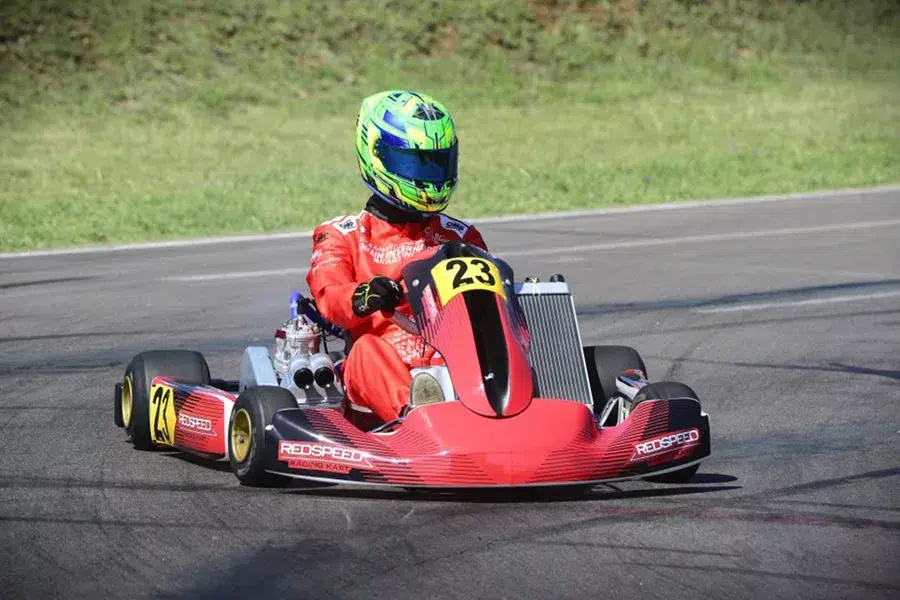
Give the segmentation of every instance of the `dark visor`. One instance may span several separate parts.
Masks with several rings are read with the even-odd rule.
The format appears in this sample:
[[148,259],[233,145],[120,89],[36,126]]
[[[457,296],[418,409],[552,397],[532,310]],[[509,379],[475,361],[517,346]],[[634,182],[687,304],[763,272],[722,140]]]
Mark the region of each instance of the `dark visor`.
[[404,149],[391,147],[379,140],[376,146],[376,153],[387,170],[405,179],[440,183],[444,183],[457,179],[458,151],[458,145],[455,141],[452,148],[433,150]]

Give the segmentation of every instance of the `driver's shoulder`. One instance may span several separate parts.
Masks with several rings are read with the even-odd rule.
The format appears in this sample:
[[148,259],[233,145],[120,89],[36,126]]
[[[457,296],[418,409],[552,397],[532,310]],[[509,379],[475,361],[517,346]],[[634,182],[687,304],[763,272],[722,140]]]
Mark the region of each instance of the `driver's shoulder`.
[[358,230],[360,226],[360,221],[365,213],[360,212],[356,214],[342,215],[333,218],[323,222],[316,228],[316,232],[326,231],[324,230],[332,229],[345,236]]
[[432,225],[439,227],[443,230],[457,235],[460,239],[464,239],[469,232],[475,228],[471,224],[463,220],[452,217],[443,213],[432,216]]

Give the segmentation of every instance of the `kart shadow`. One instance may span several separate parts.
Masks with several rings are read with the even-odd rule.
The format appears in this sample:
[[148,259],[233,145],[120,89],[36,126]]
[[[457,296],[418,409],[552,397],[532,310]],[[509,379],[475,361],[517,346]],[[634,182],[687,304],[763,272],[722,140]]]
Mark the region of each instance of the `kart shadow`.
[[729,483],[737,481],[738,477],[731,475],[716,473],[696,473],[690,483],[695,484],[718,484]]
[[213,461],[194,456],[177,450],[158,450],[157,452],[162,455],[178,459],[184,462],[214,471],[232,473],[230,463],[226,460],[217,460]]
[[389,500],[402,500],[434,502],[498,503],[567,502],[602,501],[692,495],[742,489],[740,485],[696,485],[711,482],[710,478],[720,477],[724,481],[735,481],[737,477],[711,474],[706,478],[695,477],[695,481],[687,484],[675,485],[658,484],[653,487],[625,490],[610,484],[600,484],[587,488],[586,486],[471,490],[467,489],[430,490],[426,489],[384,489],[341,487],[337,485],[323,484],[309,486],[304,482],[285,489],[283,493],[346,499]]

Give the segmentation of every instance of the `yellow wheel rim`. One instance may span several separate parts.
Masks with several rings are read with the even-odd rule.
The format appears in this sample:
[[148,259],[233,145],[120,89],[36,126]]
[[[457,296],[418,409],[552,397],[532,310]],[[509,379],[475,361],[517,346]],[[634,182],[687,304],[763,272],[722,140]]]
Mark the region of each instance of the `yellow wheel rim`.
[[231,442],[232,454],[237,463],[241,463],[245,461],[249,455],[251,446],[252,426],[249,412],[246,409],[242,408],[237,410],[232,421],[231,432]]
[[122,418],[125,428],[129,427],[131,423],[133,410],[133,386],[131,373],[129,373],[124,379],[124,380],[121,392],[121,410]]

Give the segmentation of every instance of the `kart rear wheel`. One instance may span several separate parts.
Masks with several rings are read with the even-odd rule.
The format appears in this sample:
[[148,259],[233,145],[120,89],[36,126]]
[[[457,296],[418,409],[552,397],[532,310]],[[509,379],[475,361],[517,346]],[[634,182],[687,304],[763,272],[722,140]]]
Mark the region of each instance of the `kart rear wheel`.
[[140,450],[150,450],[153,446],[150,433],[150,388],[153,378],[160,375],[184,382],[207,385],[210,380],[209,369],[205,359],[200,352],[185,350],[155,350],[141,353],[135,356],[126,369],[120,392],[116,394],[119,402],[116,413],[121,415],[121,422],[129,435],[134,447]]
[[229,451],[229,461],[232,470],[242,484],[257,487],[274,487],[286,485],[290,482],[290,478],[265,472],[265,427],[269,425],[275,412],[287,408],[297,408],[296,398],[287,389],[275,386],[257,386],[245,389],[239,396],[232,410],[228,429]]
[[[634,408],[641,402],[647,400],[683,398],[693,398],[699,401],[697,393],[687,385],[676,381],[663,381],[650,384],[641,389],[635,397],[633,403]],[[699,463],[686,468],[656,476],[645,478],[649,481],[660,483],[689,483],[699,468]]]
[[594,412],[600,415],[606,403],[616,393],[616,379],[623,371],[631,369],[640,369],[647,378],[647,371],[644,362],[638,352],[633,348],[625,346],[610,346],[587,346],[583,348],[594,405]]

